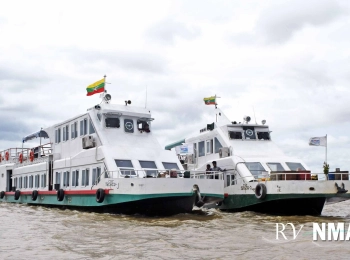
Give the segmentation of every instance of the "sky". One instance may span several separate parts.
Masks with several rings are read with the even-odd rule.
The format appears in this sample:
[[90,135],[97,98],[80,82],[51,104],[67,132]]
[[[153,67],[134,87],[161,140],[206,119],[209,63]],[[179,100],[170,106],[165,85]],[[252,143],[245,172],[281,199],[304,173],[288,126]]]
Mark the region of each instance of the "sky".
[[322,166],[325,159],[325,148],[308,146],[309,138],[328,135],[327,157],[331,169],[350,170],[350,87],[350,2],[333,0],[253,1],[208,1],[200,0],[184,1],[39,1],[0,1],[0,151],[12,147],[21,147],[21,138],[40,129],[83,113],[89,108],[100,102],[99,95],[86,97],[86,86],[107,75],[107,92],[112,95],[112,103],[123,104],[125,100],[132,100],[132,105],[149,108],[155,120],[152,124],[153,131],[162,146],[196,134],[207,124],[215,121],[215,107],[205,105],[202,98],[217,95],[218,106],[230,120],[241,122],[244,116],[251,116],[254,123],[265,119],[270,127],[272,140],[288,155],[302,158],[313,172],[322,172]]

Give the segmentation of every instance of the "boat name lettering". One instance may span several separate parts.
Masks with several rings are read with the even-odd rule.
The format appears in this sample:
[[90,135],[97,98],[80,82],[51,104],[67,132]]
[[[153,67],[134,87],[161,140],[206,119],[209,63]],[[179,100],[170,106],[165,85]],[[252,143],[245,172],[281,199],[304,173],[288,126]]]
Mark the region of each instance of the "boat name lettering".
[[243,186],[241,186],[241,190],[253,190],[253,191],[256,189],[251,186],[246,185],[248,184],[243,184]]
[[113,187],[116,186],[117,186],[118,189],[119,187],[119,183],[115,183],[114,180],[109,180],[106,182],[106,186],[112,187],[113,185]]

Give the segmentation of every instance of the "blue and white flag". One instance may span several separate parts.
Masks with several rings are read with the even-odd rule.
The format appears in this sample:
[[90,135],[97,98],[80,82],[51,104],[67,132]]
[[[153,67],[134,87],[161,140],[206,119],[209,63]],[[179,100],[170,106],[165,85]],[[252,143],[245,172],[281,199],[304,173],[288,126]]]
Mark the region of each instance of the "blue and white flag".
[[309,143],[310,146],[327,146],[327,136],[323,136],[325,137],[316,137],[310,138]]

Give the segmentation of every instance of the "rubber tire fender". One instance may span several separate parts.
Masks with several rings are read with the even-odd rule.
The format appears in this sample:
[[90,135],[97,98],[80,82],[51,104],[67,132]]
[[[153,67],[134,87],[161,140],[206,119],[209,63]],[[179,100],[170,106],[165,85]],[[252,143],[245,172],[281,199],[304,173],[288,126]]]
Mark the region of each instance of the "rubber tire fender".
[[59,189],[57,192],[57,200],[59,201],[63,201],[64,197],[64,190],[63,189]]
[[2,191],[0,193],[0,199],[3,199],[5,195],[5,193],[6,192]]
[[38,191],[37,190],[33,190],[32,193],[31,197],[32,201],[36,201],[36,200],[38,196]]
[[267,193],[267,189],[265,185],[266,184],[260,183],[258,183],[255,189],[255,194],[256,198],[261,200],[265,199]]
[[98,203],[102,203],[104,201],[105,195],[105,191],[103,189],[99,188],[96,192],[96,200]]
[[17,200],[19,199],[20,195],[20,190],[16,190],[14,195],[14,199]]

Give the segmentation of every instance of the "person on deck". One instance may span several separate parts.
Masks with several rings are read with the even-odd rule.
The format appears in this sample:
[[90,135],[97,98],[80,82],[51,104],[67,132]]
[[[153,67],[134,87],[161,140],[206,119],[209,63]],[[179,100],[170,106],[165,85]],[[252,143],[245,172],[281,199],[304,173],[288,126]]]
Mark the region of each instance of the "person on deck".
[[[211,170],[216,172],[220,172],[218,171],[222,172],[226,170],[227,169],[222,170],[219,166],[218,168],[216,161],[214,161],[212,162],[213,166]],[[215,179],[219,179],[219,175],[217,174],[215,174]]]
[[206,171],[207,179],[213,179],[212,170],[209,163],[208,165],[207,163],[206,167]]

